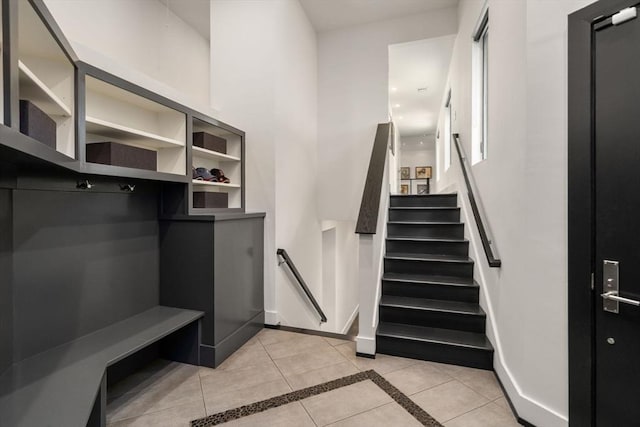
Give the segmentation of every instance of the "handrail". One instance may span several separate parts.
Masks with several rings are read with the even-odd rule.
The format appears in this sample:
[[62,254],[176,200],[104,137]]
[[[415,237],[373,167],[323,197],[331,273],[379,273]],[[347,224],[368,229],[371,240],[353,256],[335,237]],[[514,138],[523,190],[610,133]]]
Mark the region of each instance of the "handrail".
[[478,229],[487,260],[490,267],[501,267],[501,260],[496,257],[491,246],[492,242],[489,237],[480,213],[480,209],[476,201],[473,191],[469,176],[472,172],[468,168],[467,158],[460,143],[458,132],[452,134],[454,139],[466,185],[469,199],[473,213]]
[[284,249],[277,249],[277,255],[281,256],[284,260],[283,263],[286,263],[289,268],[307,297],[310,301],[319,315],[322,323],[327,322],[327,318],[299,272],[295,266],[295,265]]
[[376,234],[380,200],[383,180],[384,170],[386,162],[389,140],[392,134],[393,126],[391,122],[378,124],[363,193],[356,229],[357,234]]

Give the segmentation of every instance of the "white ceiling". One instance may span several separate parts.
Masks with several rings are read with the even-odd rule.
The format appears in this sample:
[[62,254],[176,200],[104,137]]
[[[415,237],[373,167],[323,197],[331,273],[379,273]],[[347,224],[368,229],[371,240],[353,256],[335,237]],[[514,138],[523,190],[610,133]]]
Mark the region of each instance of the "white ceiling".
[[299,0],[316,31],[321,32],[356,25],[386,20],[447,7],[456,7],[459,0]]
[[210,0],[157,0],[161,3],[166,6],[175,14],[188,24],[207,40],[210,40]]
[[[393,118],[402,137],[436,134],[437,121],[442,102],[454,43],[455,35],[447,36],[393,45],[389,47],[389,97]],[[426,87],[424,91],[417,90]]]

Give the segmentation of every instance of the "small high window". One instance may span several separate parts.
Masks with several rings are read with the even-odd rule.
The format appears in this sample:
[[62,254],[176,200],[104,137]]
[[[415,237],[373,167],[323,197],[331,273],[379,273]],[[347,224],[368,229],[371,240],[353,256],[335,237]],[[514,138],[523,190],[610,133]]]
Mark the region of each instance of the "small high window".
[[483,13],[474,36],[473,81],[474,91],[474,131],[473,144],[472,163],[476,163],[487,158],[488,150],[488,70],[489,44],[488,8]]
[[451,164],[451,141],[452,143],[451,134],[451,91],[449,90],[446,101],[445,106],[444,133],[444,170],[447,171]]

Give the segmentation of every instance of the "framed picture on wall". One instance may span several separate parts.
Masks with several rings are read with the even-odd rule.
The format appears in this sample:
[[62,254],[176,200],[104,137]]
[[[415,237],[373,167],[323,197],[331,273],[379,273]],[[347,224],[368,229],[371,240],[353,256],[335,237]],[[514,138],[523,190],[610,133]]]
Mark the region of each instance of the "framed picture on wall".
[[410,167],[401,167],[400,170],[400,175],[401,179],[406,180],[410,179]]
[[428,194],[428,185],[424,184],[417,184],[417,194],[419,195],[423,195]]
[[430,166],[419,166],[415,168],[415,171],[416,179],[422,179],[431,178],[432,172],[432,167]]
[[409,194],[409,185],[407,184],[401,184],[400,189],[400,193],[405,195]]

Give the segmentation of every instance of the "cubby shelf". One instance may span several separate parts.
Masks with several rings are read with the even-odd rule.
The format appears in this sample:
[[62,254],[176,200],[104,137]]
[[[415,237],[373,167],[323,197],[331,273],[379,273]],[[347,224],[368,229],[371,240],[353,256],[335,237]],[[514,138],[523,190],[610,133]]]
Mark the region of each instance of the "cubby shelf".
[[199,147],[193,145],[193,156],[198,157],[207,158],[222,161],[230,161],[239,162],[242,160],[238,157],[229,155],[209,150]]
[[21,96],[34,102],[46,113],[50,115],[63,116],[68,117],[72,116],[71,108],[62,101],[24,62],[18,60],[19,71],[20,93]]
[[184,146],[184,142],[177,140],[168,138],[141,130],[114,123],[93,117],[87,115],[86,120],[86,128],[87,132],[109,138],[113,138],[122,142],[130,142],[142,146],[152,148],[178,148]]
[[194,186],[198,186],[209,187],[207,186],[215,187],[219,187],[234,188],[238,189],[242,187],[238,184],[217,182],[206,181],[194,179],[193,178],[192,182]]

